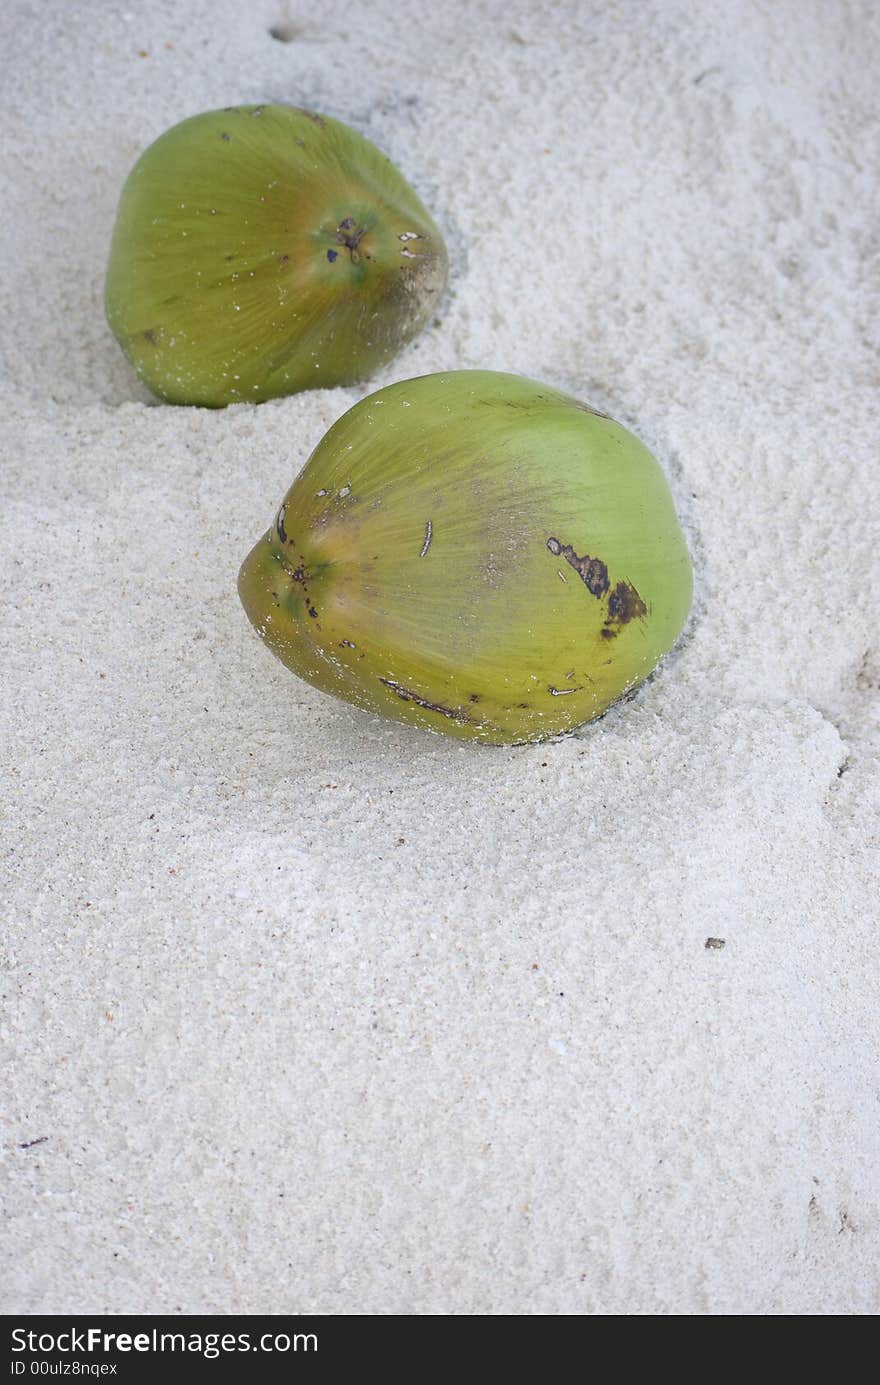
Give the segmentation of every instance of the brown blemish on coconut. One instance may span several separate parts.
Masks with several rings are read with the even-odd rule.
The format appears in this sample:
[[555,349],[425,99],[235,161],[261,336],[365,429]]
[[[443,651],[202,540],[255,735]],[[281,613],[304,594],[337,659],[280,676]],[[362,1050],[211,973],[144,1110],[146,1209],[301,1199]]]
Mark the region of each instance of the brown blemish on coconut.
[[552,536],[547,539],[546,547],[555,556],[562,556],[581,579],[589,591],[598,599],[607,598],[607,614],[601,633],[602,638],[611,639],[617,636],[623,627],[635,619],[642,619],[647,613],[647,606],[633,584],[626,580],[618,581],[612,589],[606,564],[600,559],[589,555],[579,556],[571,545],[562,543],[558,538]]
[[586,555],[579,557],[571,545],[563,544],[557,538],[550,536],[546,545],[550,552],[556,556],[562,556],[578,575],[592,594],[599,600],[608,592],[610,585],[607,566],[601,559]]
[[608,596],[608,614],[601,633],[606,639],[615,637],[623,627],[634,619],[642,619],[647,613],[647,606],[636,589],[629,581],[619,581]]

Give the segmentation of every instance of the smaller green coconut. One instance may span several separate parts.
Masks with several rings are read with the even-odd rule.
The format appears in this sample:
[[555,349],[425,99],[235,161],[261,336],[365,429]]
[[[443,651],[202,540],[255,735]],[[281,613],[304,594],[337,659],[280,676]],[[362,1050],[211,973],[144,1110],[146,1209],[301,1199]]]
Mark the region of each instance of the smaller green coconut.
[[105,290],[106,318],[128,358],[151,391],[169,402],[216,406],[245,401],[255,402],[309,388],[347,385],[363,379],[389,360],[426,324],[445,286],[448,260],[440,233],[416,194],[386,156],[360,134],[335,120],[290,106],[240,106],[195,116],[168,130],[145,151],[124,185],[112,240]]
[[679,636],[691,605],[691,563],[663,471],[647,449],[624,427],[558,390],[517,376],[464,370],[409,380],[378,391],[356,405],[329,430],[290,489],[269,532],[258,542],[241,567],[238,590],[248,616],[271,651],[301,678],[362,708],[459,738],[498,744],[538,741],[593,719],[646,678]]

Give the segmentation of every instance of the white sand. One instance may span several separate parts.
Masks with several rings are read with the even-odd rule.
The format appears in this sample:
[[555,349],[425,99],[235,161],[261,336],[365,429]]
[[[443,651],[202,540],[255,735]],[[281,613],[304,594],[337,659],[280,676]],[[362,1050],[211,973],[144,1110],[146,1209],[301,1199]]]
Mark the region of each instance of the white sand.
[[[880,10],[871,0],[694,2],[294,3],[289,44],[267,34],[286,12],[275,0],[50,4],[10,0],[0,18],[7,79],[2,138],[3,686],[4,1045],[5,1309],[16,1311],[308,1311],[369,1314],[865,1314],[880,1309],[880,1136],[877,930],[867,891],[876,850],[877,706],[877,104]],[[319,436],[363,391],[337,390],[217,413],[152,405],[102,321],[102,278],[118,192],[137,154],[168,125],[203,108],[266,99],[308,105],[356,124],[400,163],[448,235],[454,271],[441,319],[374,383],[465,365],[514,370],[570,388],[635,428],[668,468],[699,573],[695,613],[681,647],[635,701],[562,743],[515,750],[475,749],[372,719],[299,683],[262,648],[237,603],[236,568]]]

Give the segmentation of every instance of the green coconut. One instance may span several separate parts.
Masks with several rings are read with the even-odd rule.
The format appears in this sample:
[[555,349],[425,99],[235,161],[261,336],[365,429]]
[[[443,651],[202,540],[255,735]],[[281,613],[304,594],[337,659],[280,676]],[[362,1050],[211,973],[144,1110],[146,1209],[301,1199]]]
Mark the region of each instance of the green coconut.
[[195,116],[168,130],[145,151],[124,185],[113,235],[105,291],[106,316],[127,357],[152,392],[170,402],[216,406],[266,399],[309,388],[351,384],[366,377],[394,356],[427,322],[445,286],[448,260],[440,233],[416,194],[386,156],[354,130],[335,120],[287,105],[240,106]]
[[674,644],[687,618],[692,596],[692,566],[662,469],[641,442],[618,423],[555,389],[521,377],[479,370],[424,376],[382,389],[355,405],[326,433],[288,493],[269,532],[257,543],[240,569],[239,590],[246,612],[269,649],[302,679],[363,709],[463,739],[499,744],[537,741],[587,723],[644,680]]

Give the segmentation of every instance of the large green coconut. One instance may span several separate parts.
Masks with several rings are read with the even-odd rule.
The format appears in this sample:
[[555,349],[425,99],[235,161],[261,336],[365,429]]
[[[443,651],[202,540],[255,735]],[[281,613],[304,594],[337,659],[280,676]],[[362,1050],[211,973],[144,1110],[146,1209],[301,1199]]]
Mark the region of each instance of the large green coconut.
[[288,493],[269,532],[258,542],[240,569],[239,590],[246,612],[268,647],[301,678],[362,708],[463,739],[502,744],[535,741],[586,723],[643,680],[678,638],[690,609],[692,568],[663,472],[648,450],[621,425],[552,388],[512,375],[464,370],[409,380],[378,391],[353,407],[325,435]]
[[444,243],[431,217],[400,173],[374,145],[341,122],[286,105],[241,106],[195,116],[170,129],[145,151],[124,185],[112,241],[104,298],[108,320],[126,355],[152,392],[171,402],[219,406],[360,381],[391,358],[426,323],[446,283],[447,261]]

